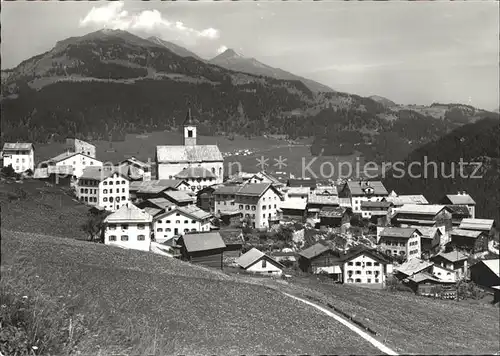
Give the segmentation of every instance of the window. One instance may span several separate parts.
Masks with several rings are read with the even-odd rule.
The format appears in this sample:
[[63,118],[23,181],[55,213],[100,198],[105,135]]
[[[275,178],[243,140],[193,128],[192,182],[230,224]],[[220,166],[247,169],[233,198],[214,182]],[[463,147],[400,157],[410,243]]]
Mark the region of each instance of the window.
[[145,229],[145,225],[143,224],[138,224],[138,229],[142,229],[141,230]]
[[103,199],[103,202],[107,202],[108,200],[105,196]]
[[248,206],[247,204],[245,207],[246,210],[249,210],[250,208],[249,204]]
[[379,283],[379,279],[375,279],[375,283]]
[[170,228],[166,228],[165,231],[166,232],[171,232],[171,229]]
[[128,228],[128,224],[122,224],[121,227],[122,229],[127,230]]
[[357,270],[356,272],[355,270],[355,274],[361,274],[361,271]]
[[366,266],[372,266],[372,262],[366,262]]
[[356,262],[356,266],[361,266],[361,262]]
[[114,200],[113,196],[112,198],[111,196],[109,199],[109,202],[113,202]]
[[275,203],[274,206],[275,210],[277,207],[277,205]]
[[125,193],[125,188],[122,188],[122,193]]
[[371,276],[372,272],[373,271],[368,271],[370,270],[366,271],[366,274],[370,274]]
[[110,235],[109,237],[109,241],[116,241],[116,235]]
[[84,193],[84,189],[82,187],[80,190],[81,195],[82,194]]
[[252,218],[256,219],[255,218],[255,214],[252,214]]
[[128,235],[122,235],[121,237],[121,241],[128,241]]
[[262,268],[266,268],[267,266],[267,262],[264,258],[262,261]]
[[180,216],[180,213],[176,213],[176,216]]
[[356,279],[355,280],[356,283],[361,283],[361,279],[358,278]]
[[371,283],[371,279],[367,279],[367,283]]
[[145,235],[138,235],[137,238],[138,241],[145,241]]
[[254,206],[252,206],[252,211],[255,211],[256,209],[256,207]]
[[103,191],[103,194],[107,194],[108,192],[107,188],[106,190],[105,188]]
[[169,224],[171,223],[171,220],[166,220],[166,223]]
[[266,216],[264,212],[263,217],[264,219]]
[[105,182],[103,182],[103,185],[107,185],[108,184],[105,180]]
[[239,209],[243,210],[241,209],[243,209],[243,205],[239,205]]
[[158,223],[162,223],[162,220],[161,219],[156,222]]
[[348,266],[353,266],[353,262],[348,262]]
[[188,224],[190,222],[188,220],[184,220],[184,224]]
[[374,265],[374,266],[378,266],[381,264],[379,262],[375,262]]
[[263,207],[262,205],[262,210],[266,210],[267,208],[265,204]]
[[180,220],[176,220],[175,224],[176,222],[176,224],[180,224]]
[[163,229],[161,228],[157,228],[157,232],[163,232]]
[[126,197],[124,196],[122,196],[122,200],[126,200]]
[[192,220],[191,223],[194,224],[197,222],[194,220]]
[[113,181],[111,181],[110,180],[109,185],[113,185]]

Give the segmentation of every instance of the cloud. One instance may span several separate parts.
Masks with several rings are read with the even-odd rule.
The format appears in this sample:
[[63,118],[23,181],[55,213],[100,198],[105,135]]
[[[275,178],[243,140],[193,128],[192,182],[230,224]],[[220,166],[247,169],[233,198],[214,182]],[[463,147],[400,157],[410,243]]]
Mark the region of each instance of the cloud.
[[199,30],[186,26],[183,22],[166,20],[158,10],[144,10],[137,14],[129,14],[127,10],[123,10],[124,2],[120,1],[114,1],[98,7],[93,7],[79,23],[80,27],[101,27],[113,29],[128,30],[136,30],[140,31],[162,33],[169,32],[193,38],[215,39],[219,38],[219,30],[212,28]]
[[229,48],[224,45],[223,45],[221,46],[217,49],[217,54],[220,54],[224,52]]

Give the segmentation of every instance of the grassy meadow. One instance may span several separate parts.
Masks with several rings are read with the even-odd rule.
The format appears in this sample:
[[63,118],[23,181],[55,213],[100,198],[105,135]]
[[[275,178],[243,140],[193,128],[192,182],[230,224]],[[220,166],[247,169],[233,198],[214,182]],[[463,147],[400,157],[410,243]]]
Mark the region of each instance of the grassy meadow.
[[124,250],[103,245],[49,236],[2,230],[2,276],[0,292],[3,300],[8,302],[1,310],[2,323],[5,328],[3,335],[10,335],[23,341],[18,343],[24,354],[46,355],[83,354],[108,355],[114,353],[133,355],[270,354],[378,354],[377,350],[361,338],[319,311],[269,288],[241,282],[224,274],[145,252]]

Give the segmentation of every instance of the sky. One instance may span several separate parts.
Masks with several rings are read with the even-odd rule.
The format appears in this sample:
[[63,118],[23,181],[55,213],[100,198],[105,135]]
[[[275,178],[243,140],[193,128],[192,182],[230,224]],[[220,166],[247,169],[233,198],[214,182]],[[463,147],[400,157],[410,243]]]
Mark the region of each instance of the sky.
[[51,49],[60,40],[105,28],[119,28],[144,37],[154,35],[185,47],[204,58],[211,58],[228,47],[245,56],[253,57],[262,62],[320,82],[337,90],[365,96],[378,95],[386,97],[400,104],[463,103],[490,110],[499,108],[499,3],[491,1],[457,2],[440,1],[434,2],[360,2],[326,1],[316,2],[270,1],[246,2],[206,1],[146,2],[131,0],[123,2],[17,2],[2,1],[1,22],[1,45],[2,69],[14,67],[23,60]]

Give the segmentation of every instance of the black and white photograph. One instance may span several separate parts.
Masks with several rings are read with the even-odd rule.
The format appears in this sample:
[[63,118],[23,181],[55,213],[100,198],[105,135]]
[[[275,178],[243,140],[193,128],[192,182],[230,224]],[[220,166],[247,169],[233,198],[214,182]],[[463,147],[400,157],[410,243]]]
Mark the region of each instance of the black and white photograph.
[[1,1],[1,79],[0,192],[1,214],[0,356],[314,355],[500,355],[500,1],[476,1],[204,0],[152,1]]

